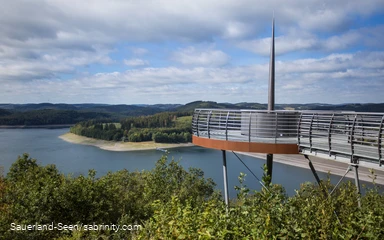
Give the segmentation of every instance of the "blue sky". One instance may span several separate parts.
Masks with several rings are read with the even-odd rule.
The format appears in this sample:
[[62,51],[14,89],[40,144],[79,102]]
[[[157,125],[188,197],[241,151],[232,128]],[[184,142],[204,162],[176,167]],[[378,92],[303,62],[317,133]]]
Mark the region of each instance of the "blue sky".
[[214,0],[176,1],[154,0],[128,1],[74,1],[70,0],[42,1],[0,0],[0,103],[38,103],[42,102],[65,103],[149,104],[162,103],[186,103],[198,100],[207,100],[221,102],[267,102],[271,22],[274,11],[276,24],[276,103],[351,103],[384,102],[384,2],[380,0],[361,1],[356,0],[323,1],[313,0],[271,1],[245,0]]

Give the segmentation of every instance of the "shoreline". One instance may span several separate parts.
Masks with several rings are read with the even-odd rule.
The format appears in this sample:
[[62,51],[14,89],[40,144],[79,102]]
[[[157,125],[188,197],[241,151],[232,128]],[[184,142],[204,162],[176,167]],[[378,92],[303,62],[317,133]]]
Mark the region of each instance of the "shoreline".
[[74,125],[75,124],[50,124],[48,125],[0,125],[0,129],[55,129],[68,128]]
[[152,141],[142,142],[115,142],[103,140],[95,139],[77,135],[72,133],[66,133],[58,137],[67,142],[78,144],[94,146],[104,150],[111,151],[131,151],[152,150],[156,150],[157,148],[164,149],[183,147],[190,147],[195,145],[191,143],[156,143]]
[[[345,174],[349,164],[342,162],[311,156],[309,157],[313,164],[316,171],[326,173],[330,172],[330,174],[339,176],[341,177]],[[275,154],[273,160],[275,162],[295,167],[298,167],[306,169],[310,169],[308,162],[303,155],[295,154]],[[372,176],[369,168],[363,166],[359,166],[358,171],[359,176],[359,180],[367,182],[372,183],[372,179],[368,176]],[[384,185],[384,170],[373,169],[376,176],[375,183],[380,185]],[[236,152],[234,153],[261,159],[266,159],[266,154],[255,153],[243,152]],[[354,180],[354,171],[352,170],[344,177],[349,178]]]

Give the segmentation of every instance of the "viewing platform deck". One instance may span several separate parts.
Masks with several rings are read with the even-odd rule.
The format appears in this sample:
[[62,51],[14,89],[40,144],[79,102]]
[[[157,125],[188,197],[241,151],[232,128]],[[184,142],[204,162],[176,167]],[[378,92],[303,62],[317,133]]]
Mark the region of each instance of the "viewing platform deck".
[[300,154],[309,155],[336,160],[353,164],[376,168],[381,167],[384,160],[383,136],[384,120],[384,113],[368,113],[333,111],[284,111],[213,109],[195,109],[192,122],[193,136],[193,143],[200,146],[222,150],[279,154]]

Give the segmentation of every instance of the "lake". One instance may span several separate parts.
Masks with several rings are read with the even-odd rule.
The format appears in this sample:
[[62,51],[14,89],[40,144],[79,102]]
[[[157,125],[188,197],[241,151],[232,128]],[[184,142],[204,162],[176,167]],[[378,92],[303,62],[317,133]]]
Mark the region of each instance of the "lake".
[[[40,165],[55,164],[62,173],[78,175],[81,174],[87,174],[89,169],[95,169],[98,176],[104,175],[109,171],[117,171],[125,168],[131,171],[140,170],[149,170],[153,168],[156,162],[164,153],[156,150],[152,150],[125,152],[117,152],[102,150],[94,146],[82,145],[70,143],[57,137],[69,131],[69,129],[0,129],[0,165],[3,169],[5,175],[16,158],[24,153],[29,153],[31,157],[36,159]],[[205,173],[206,177],[212,178],[216,183],[218,189],[223,190],[222,152],[218,150],[207,149],[195,146],[197,147],[191,147],[170,149],[169,158],[173,158],[180,161],[181,165],[186,168],[193,167],[202,169]],[[294,194],[294,190],[299,188],[301,183],[308,181],[314,182],[314,178],[310,170],[286,165],[275,162],[273,168],[273,182],[283,185],[289,195]],[[250,189],[261,190],[260,184],[235,156],[232,152],[227,152],[227,164],[229,189],[231,197],[236,197],[236,192],[233,187],[239,184],[238,179],[240,172],[246,173],[247,175],[245,183]],[[256,175],[260,180],[263,173],[262,167],[266,160],[240,155],[240,157]],[[336,184],[340,176],[331,176],[331,181]],[[322,180],[327,177],[326,173],[317,172]]]

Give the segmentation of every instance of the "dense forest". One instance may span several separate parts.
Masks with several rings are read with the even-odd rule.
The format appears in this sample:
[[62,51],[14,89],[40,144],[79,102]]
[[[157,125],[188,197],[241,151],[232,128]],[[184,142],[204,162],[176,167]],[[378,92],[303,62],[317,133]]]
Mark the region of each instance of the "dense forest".
[[[253,103],[219,103],[211,101],[195,101],[184,105],[178,104],[133,105],[82,104],[53,104],[49,103],[31,104],[0,104],[0,125],[41,125],[64,124],[73,124],[82,121],[86,121],[95,119],[112,122],[118,122],[128,117],[135,117],[152,115],[163,112],[179,112],[192,114],[195,108],[249,109],[262,110],[267,110],[267,104]],[[384,104],[374,104],[370,103],[364,104],[341,104],[337,105],[327,104],[312,103],[310,104],[276,104],[275,109],[280,110],[286,109],[289,110],[326,110],[345,111],[368,112],[384,112]],[[158,128],[153,126],[144,126],[147,128]]]
[[[192,168],[187,171],[174,161],[168,161],[167,156],[163,156],[150,171],[133,172],[122,170],[97,178],[95,170],[90,170],[87,176],[64,175],[58,171],[55,165],[40,166],[26,154],[17,159],[6,176],[0,176],[0,239],[59,239],[63,240],[88,239],[384,239],[384,197],[377,186],[366,190],[363,196],[357,195],[354,183],[342,183],[332,195],[324,194],[324,190],[329,192],[333,187],[328,180],[323,180],[320,186],[304,182],[294,196],[287,196],[280,185],[268,183],[264,175],[263,180],[266,187],[259,191],[250,191],[245,184],[246,174],[240,174],[236,197],[232,199],[228,207],[223,202],[221,194],[214,190],[216,184],[210,179],[205,179],[202,170]],[[24,229],[28,225],[53,224],[57,226],[67,226],[67,230],[15,230],[19,226]],[[84,228],[84,225],[100,226],[99,224],[132,226],[131,230],[119,231],[103,228]],[[361,201],[361,207],[356,203],[359,197]]]
[[164,113],[159,113],[149,116],[133,117],[129,117],[120,121],[119,123],[112,123],[94,120],[81,122],[70,128],[70,132],[79,135],[87,137],[111,141],[127,141],[131,142],[154,141],[160,143],[180,143],[191,142],[192,137],[191,132],[191,123],[192,119],[189,112],[162,112]]
[[4,110],[0,112],[0,125],[41,125],[64,124],[74,124],[78,122],[90,119],[101,119],[110,118],[110,114],[106,113],[96,112],[82,112],[71,110],[61,110],[46,109],[42,110],[38,110],[22,112],[12,112]]

